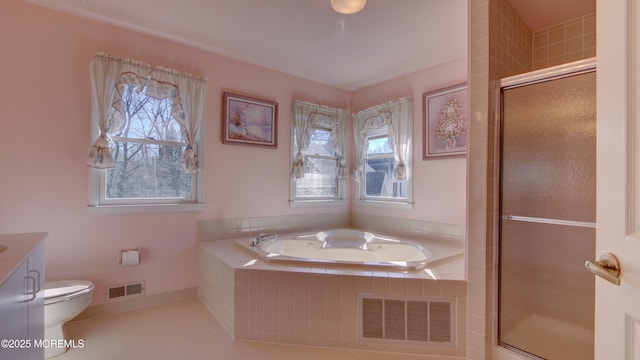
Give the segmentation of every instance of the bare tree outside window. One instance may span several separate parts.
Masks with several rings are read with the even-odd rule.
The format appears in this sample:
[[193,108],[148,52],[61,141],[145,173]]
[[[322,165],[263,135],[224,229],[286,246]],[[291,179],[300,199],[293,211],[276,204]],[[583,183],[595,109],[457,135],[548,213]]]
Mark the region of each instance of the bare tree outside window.
[[149,96],[145,93],[146,88],[138,89],[137,85],[125,85],[122,97],[122,103],[126,124],[120,132],[111,137],[114,141],[112,151],[116,166],[106,173],[106,199],[164,199],[168,198],[179,199],[190,199],[192,195],[192,176],[181,167],[180,161],[187,144],[182,137],[179,123],[171,115],[171,100],[167,98],[160,99]]

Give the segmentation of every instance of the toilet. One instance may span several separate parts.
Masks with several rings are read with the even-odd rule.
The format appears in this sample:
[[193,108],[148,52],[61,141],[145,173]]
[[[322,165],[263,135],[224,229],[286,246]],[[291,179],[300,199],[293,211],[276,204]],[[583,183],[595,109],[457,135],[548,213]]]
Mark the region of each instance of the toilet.
[[[91,304],[94,287],[94,285],[91,281],[81,280],[65,280],[63,281],[57,281],[45,282],[45,288],[44,292],[45,304],[44,308],[45,318],[45,327],[44,338],[48,340],[65,340],[63,326],[68,321],[74,318],[87,308]],[[56,356],[65,352],[66,348],[47,347],[45,350],[45,358]]]

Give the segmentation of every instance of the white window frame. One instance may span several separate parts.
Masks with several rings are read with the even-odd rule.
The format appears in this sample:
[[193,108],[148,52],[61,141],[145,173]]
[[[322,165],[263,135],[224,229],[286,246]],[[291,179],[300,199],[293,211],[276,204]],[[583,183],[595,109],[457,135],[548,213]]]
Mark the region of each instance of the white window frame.
[[[106,199],[106,182],[107,170],[89,168],[89,182],[88,209],[90,214],[116,214],[139,213],[178,212],[184,212],[201,211],[205,209],[205,200],[204,173],[203,168],[195,174],[191,174],[192,182],[192,192],[190,198],[138,198]],[[188,143],[170,141],[122,137],[112,136],[112,141],[117,142],[144,143],[158,145],[167,145],[185,147]],[[205,133],[205,125],[203,121],[199,124],[200,130],[195,142],[200,163],[204,165],[204,149],[199,135]],[[92,133],[97,134],[101,131],[96,123],[92,122]]]
[[[339,173],[336,173],[337,188],[337,192],[336,196],[326,197],[297,197],[297,183],[295,177],[291,177],[290,181],[289,206],[294,207],[319,206],[344,206],[348,205],[347,192],[348,182],[346,177],[342,178]],[[296,121],[292,119],[291,124],[291,164],[295,162],[297,153],[296,144]],[[339,114],[339,112],[344,110],[330,108],[326,106],[309,103],[305,104],[321,114],[327,112],[330,114]],[[340,155],[337,151],[334,157],[330,157],[318,155],[302,155],[306,157],[326,158],[336,161],[336,167]],[[346,122],[339,127],[341,133],[338,136],[342,137],[342,142],[346,142]],[[309,124],[309,128],[327,131],[331,131],[333,129],[317,125]],[[344,165],[348,164],[347,154],[343,154]],[[336,115],[339,121],[347,121],[346,117],[341,119],[339,115]]]
[[[355,193],[356,205],[392,208],[399,209],[413,209],[412,180],[412,168],[411,164],[412,158],[412,152],[410,152],[405,164],[407,176],[406,180],[406,198],[371,196],[366,196],[366,170],[363,168],[355,188]],[[371,139],[385,137],[389,137],[389,128],[385,126],[379,129],[371,131],[366,134],[366,139]],[[366,156],[363,160],[363,166],[367,159],[387,158],[393,158],[397,164],[397,159],[395,155],[391,154],[387,155],[380,155]]]
[[[115,214],[138,213],[179,212],[201,211],[205,209],[204,198],[205,200],[204,173],[202,170],[192,176],[192,197],[189,199],[173,199],[169,198],[157,199],[117,199],[110,201],[105,201],[106,177],[106,171],[89,168],[89,204],[88,206],[90,214]],[[203,155],[202,146],[198,144],[198,152],[201,164],[204,162]]]
[[[346,195],[347,179],[339,177],[336,173],[336,181],[337,191],[336,196],[318,197],[297,197],[297,183],[296,178],[291,177],[290,188],[290,206],[293,207],[318,206],[332,206],[345,205],[347,204]],[[304,158],[310,158],[329,159],[335,161],[337,167],[338,156],[337,154],[332,157],[319,155],[307,154],[303,154]],[[291,164],[294,161],[297,153],[295,146],[295,130],[292,129]],[[310,127],[315,130],[331,131],[331,129],[315,126]]]

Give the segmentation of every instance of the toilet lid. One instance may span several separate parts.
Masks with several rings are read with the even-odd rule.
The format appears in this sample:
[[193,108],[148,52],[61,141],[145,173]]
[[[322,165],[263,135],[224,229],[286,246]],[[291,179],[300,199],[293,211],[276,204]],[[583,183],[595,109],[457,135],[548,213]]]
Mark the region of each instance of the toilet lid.
[[91,281],[81,280],[66,280],[60,281],[45,282],[45,286],[44,295],[45,299],[51,299],[56,297],[73,295],[73,294],[87,290],[94,286]]

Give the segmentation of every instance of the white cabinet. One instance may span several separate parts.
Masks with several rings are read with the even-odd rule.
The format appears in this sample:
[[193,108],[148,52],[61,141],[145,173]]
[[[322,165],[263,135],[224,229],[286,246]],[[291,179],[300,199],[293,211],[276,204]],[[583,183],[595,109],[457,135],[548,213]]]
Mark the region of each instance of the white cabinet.
[[[40,242],[32,251],[27,259],[28,269],[26,280],[26,290],[29,297],[27,300],[27,314],[28,338],[34,342],[44,340],[44,246],[44,242]],[[30,350],[28,359],[33,360],[40,360],[44,358],[44,348],[32,346]],[[33,282],[34,288],[30,287]]]
[[44,358],[44,349],[40,346],[44,336],[44,247],[43,236],[39,237],[34,234],[20,234],[16,235],[0,235],[0,244],[6,245],[9,249],[0,254],[0,338],[3,342],[0,347],[0,359],[7,359],[18,360],[27,359],[40,360]]
[[29,344],[19,344],[20,341],[28,339],[28,328],[27,324],[28,314],[28,305],[26,301],[27,297],[25,293],[25,276],[28,271],[27,261],[23,261],[18,267],[0,286],[0,339],[5,342],[0,349],[0,358],[5,359],[28,359]]

